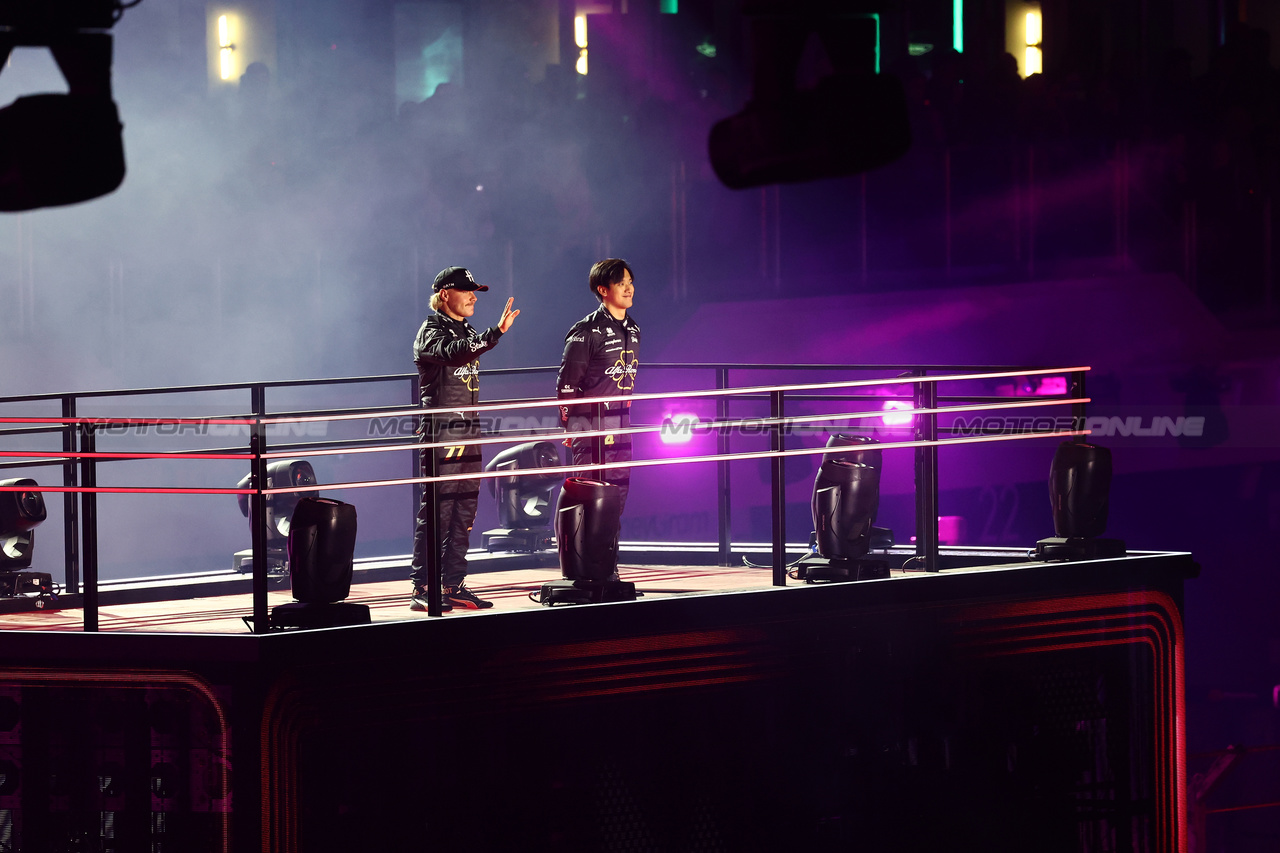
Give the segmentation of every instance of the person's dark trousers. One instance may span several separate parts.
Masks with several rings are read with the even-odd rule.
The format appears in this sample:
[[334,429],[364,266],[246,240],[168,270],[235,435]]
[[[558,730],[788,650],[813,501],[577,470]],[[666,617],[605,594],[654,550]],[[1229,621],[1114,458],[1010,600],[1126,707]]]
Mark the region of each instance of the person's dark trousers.
[[[611,434],[603,437],[604,463],[629,462],[632,458],[631,434]],[[604,481],[620,486],[620,509],[624,509],[629,488],[629,467],[607,468],[602,472]],[[600,464],[594,455],[593,438],[571,439],[573,464]],[[604,415],[602,429],[621,429],[629,426],[629,413],[625,412],[619,415]],[[593,420],[585,417],[575,417],[568,426],[570,431],[594,429]],[[584,472],[574,476],[589,476]]]
[[[469,535],[476,515],[480,480],[449,480],[435,485],[439,491],[439,522],[442,587],[458,587],[463,585],[467,572],[466,556],[469,546]],[[420,433],[424,441],[457,442],[443,447],[423,450],[421,463],[424,477],[428,472],[428,453],[435,452],[438,476],[479,473],[483,467],[480,446],[465,444],[466,440],[480,437],[480,424],[473,420],[453,419],[437,423],[434,431],[424,420],[424,427]],[[426,585],[427,521],[430,510],[430,484],[426,484],[416,519],[411,578],[416,585]],[[424,437],[435,434],[434,440]]]

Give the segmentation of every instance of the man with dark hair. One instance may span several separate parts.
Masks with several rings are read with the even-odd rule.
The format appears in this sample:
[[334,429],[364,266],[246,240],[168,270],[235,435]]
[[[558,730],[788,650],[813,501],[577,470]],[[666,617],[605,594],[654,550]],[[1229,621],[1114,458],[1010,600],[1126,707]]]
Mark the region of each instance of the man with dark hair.
[[[568,332],[557,381],[558,399],[630,396],[637,376],[640,328],[627,312],[633,303],[634,285],[632,270],[624,259],[610,258],[594,264],[589,275],[589,288],[600,304],[596,310],[575,324]],[[629,400],[622,399],[604,404],[602,421],[596,422],[596,404],[561,405],[561,425],[571,432],[601,429],[621,429],[629,426]],[[574,464],[593,464],[629,461],[632,457],[630,434],[610,434],[603,437],[604,460],[597,459],[593,451],[595,438],[581,438],[569,440]],[[604,479],[619,486],[624,507],[629,485],[629,470],[625,466],[604,469]]]
[[[425,407],[437,409],[478,404],[478,357],[493,348],[521,311],[512,309],[514,298],[508,299],[498,324],[480,334],[466,320],[474,314],[477,291],[487,291],[489,287],[477,283],[466,268],[449,266],[435,277],[430,305],[435,314],[423,323],[414,342],[413,353],[418,370],[421,402]],[[437,488],[442,586],[442,610],[461,608],[479,609],[492,607],[465,587],[470,532],[478,506],[479,480],[465,479],[427,485],[417,517],[411,570],[412,590],[411,610],[427,610],[427,538],[432,488]],[[422,450],[423,476],[429,474],[430,452],[435,454],[437,475],[481,472],[480,446],[465,443],[480,436],[480,424],[477,412],[438,412],[422,417],[419,435],[422,442],[451,441],[449,446]]]

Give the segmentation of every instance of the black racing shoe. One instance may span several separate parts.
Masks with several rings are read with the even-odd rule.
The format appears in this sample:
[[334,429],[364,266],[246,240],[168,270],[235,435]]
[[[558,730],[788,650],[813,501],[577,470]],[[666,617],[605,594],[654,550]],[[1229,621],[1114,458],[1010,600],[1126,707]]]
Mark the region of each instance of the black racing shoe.
[[484,609],[492,607],[493,603],[479,598],[474,593],[464,586],[460,585],[456,587],[444,587],[443,601],[448,603],[453,607],[472,609]]
[[[423,612],[427,611],[429,604],[428,591],[426,587],[415,586],[411,597],[410,610],[414,611]],[[442,612],[446,612],[451,611],[453,606],[448,597],[442,596],[441,605]]]

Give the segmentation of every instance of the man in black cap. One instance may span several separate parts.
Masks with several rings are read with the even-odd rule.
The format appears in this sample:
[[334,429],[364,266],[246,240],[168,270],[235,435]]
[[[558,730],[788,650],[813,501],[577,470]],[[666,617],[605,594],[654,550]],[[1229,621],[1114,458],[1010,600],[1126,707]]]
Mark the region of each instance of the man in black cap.
[[[477,291],[487,291],[489,287],[477,283],[466,268],[449,266],[435,277],[430,306],[435,313],[422,324],[412,349],[419,374],[421,404],[432,409],[478,405],[478,357],[494,347],[521,311],[512,309],[514,298],[508,299],[498,324],[480,334],[466,320],[474,314]],[[479,609],[492,607],[465,587],[469,533],[475,518],[480,481],[467,479],[427,485],[437,487],[443,611],[460,608]],[[465,443],[480,436],[480,424],[477,412],[439,412],[423,417],[419,435],[422,442],[451,441],[449,446],[423,450],[424,477],[429,469],[429,453],[436,453],[437,475],[481,472],[480,446]],[[411,610],[427,610],[427,534],[431,495],[426,489],[417,517],[411,572],[413,587]]]
[[[589,289],[600,304],[597,309],[575,324],[568,332],[557,379],[557,396],[566,403],[560,407],[562,426],[571,432],[601,429],[620,429],[629,426],[629,398],[605,403],[602,420],[596,422],[596,404],[571,405],[572,398],[628,397],[631,393],[637,376],[640,328],[629,313],[635,290],[631,268],[624,259],[610,258],[593,264],[589,274]],[[568,440],[574,464],[625,462],[631,460],[631,436],[624,433],[603,436],[603,461],[595,458],[593,437]],[[629,468],[613,467],[604,469],[604,479],[619,486],[624,507],[629,485]]]

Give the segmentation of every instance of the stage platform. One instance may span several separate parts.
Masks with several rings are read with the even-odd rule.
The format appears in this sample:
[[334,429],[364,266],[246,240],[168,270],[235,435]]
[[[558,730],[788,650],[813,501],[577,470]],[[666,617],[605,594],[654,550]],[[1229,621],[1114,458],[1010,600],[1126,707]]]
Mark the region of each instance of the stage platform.
[[[0,487],[15,494],[60,493],[65,595],[49,608],[27,597],[0,601],[0,846],[31,850],[313,853],[356,850],[579,851],[987,851],[1186,851],[1182,585],[1199,570],[1189,553],[1143,552],[1078,562],[1035,562],[1024,548],[940,548],[939,449],[1029,441],[1081,442],[1087,436],[1085,366],[805,365],[678,365],[669,389],[632,395],[633,477],[650,484],[649,513],[635,514],[642,490],[632,491],[627,517],[667,519],[630,530],[695,531],[713,544],[623,543],[617,563],[642,594],[636,601],[544,607],[530,594],[561,575],[556,554],[472,554],[469,584],[496,607],[435,617],[408,610],[407,558],[358,559],[350,600],[370,605],[372,623],[311,630],[270,630],[269,607],[291,597],[266,571],[292,505],[282,496],[321,490],[361,505],[363,543],[400,541],[419,504],[413,488],[469,475],[420,476],[415,436],[386,429],[421,418],[415,375],[126,391],[128,397],[172,395],[179,414],[154,417],[130,400],[99,416],[112,392],[14,399],[6,431],[19,445],[0,466],[43,476]],[[785,564],[808,550],[786,537],[821,527],[810,513],[788,525],[788,507],[812,509],[819,481],[796,466],[828,458],[911,481],[915,508],[886,578],[812,585],[786,579]],[[148,562],[139,550],[173,495],[237,496],[248,516],[256,576],[226,570],[119,581],[122,554],[138,560],[138,574],[182,561],[188,527],[175,522]],[[483,446],[562,441],[560,428],[530,429],[527,414],[560,405],[515,389],[475,410],[494,419]],[[846,497],[870,524],[882,489],[878,473],[820,490],[828,511]],[[591,475],[582,465],[555,464],[477,474],[519,494],[514,480]],[[702,400],[689,427],[684,453],[661,446],[687,402]],[[310,456],[327,474],[274,482]],[[555,368],[497,371],[522,387]],[[225,512],[228,535],[208,541],[245,542],[240,517]],[[1005,467],[984,461],[972,468],[997,483]],[[147,495],[157,512],[122,511]],[[972,427],[976,411],[1006,416]],[[733,530],[769,540],[748,548]],[[1013,395],[1036,378],[1034,400]]]
[[496,607],[432,618],[408,610],[402,563],[364,564],[350,599],[371,605],[372,625],[252,634],[242,620],[252,612],[248,590],[161,602],[134,590],[103,590],[98,632],[84,632],[75,608],[3,614],[0,672],[0,809],[25,849],[234,851],[445,850],[1021,850],[1184,849],[1181,585],[1198,570],[1187,554],[1147,552],[1080,563],[1030,563],[1024,549],[943,549],[939,573],[895,571],[887,580],[772,586],[772,570],[708,565],[705,551],[669,565],[623,563],[622,574],[644,593],[637,602],[544,607],[528,594],[560,574],[554,564],[521,567],[477,556],[472,586]]
[[[175,575],[101,583],[99,593],[98,631],[107,632],[243,633],[253,612],[251,576],[232,572]],[[640,598],[749,591],[773,588],[773,574],[766,544],[739,547],[732,552],[733,566],[714,565],[718,555],[716,543],[653,544],[623,542],[620,553],[632,561],[619,563],[620,578],[635,584]],[[444,614],[449,617],[502,614],[510,611],[547,609],[533,597],[543,584],[562,579],[556,552],[494,553],[472,550],[468,586],[496,607],[482,611],[460,610]],[[367,605],[373,622],[429,618],[424,612],[409,611],[409,556],[357,560],[348,602]],[[64,595],[40,609],[32,596],[0,600],[0,630],[84,631],[82,595]],[[1018,565],[1026,562],[1026,552],[1015,549],[948,548],[941,555],[952,571],[974,571],[995,561]],[[891,563],[891,577],[897,578],[927,574],[920,569],[898,569],[915,555],[909,548],[894,548],[871,555]],[[271,607],[292,602],[287,578],[272,578],[268,598]],[[790,546],[789,557],[794,560],[806,553],[799,544]]]
[[[247,632],[253,608],[250,577],[233,573],[205,573],[102,584],[98,621],[100,632],[235,634]],[[663,563],[619,565],[620,578],[635,583],[639,599],[740,592],[773,589],[772,567],[748,564],[769,557],[763,546],[735,555],[738,565],[719,566],[706,563],[715,557],[715,543],[656,549],[632,544],[629,556],[660,557]],[[440,617],[494,616],[515,611],[550,609],[535,599],[541,585],[562,579],[555,553],[493,554],[475,551],[470,555],[472,570],[467,585],[482,598],[493,602],[495,607],[482,611],[458,609]],[[409,610],[408,556],[359,561],[348,602],[367,605],[373,623],[429,619],[425,612]],[[36,608],[33,599],[0,602],[0,631],[84,631],[84,618],[79,596],[63,596],[45,608]],[[940,552],[949,574],[997,571],[1029,564],[1025,551],[1014,549],[950,548]],[[915,553],[903,547],[873,554],[891,563],[890,579],[938,577],[917,568],[898,568]],[[286,578],[273,579],[268,597],[271,608],[292,601]],[[790,555],[793,560],[804,553],[795,548]],[[790,585],[817,586],[792,579]]]
[[[170,587],[135,584],[130,584],[132,594],[112,595],[108,586],[106,598],[120,602],[99,606],[99,630],[103,632],[169,632],[210,634],[243,633],[248,630],[244,619],[253,613],[252,593],[247,592],[164,600],[129,600],[155,597]],[[644,598],[764,589],[771,585],[770,568],[621,565],[620,575],[633,583]],[[558,567],[536,568],[493,568],[471,575],[468,586],[481,597],[494,603],[494,608],[482,611],[460,610],[445,613],[442,619],[466,616],[493,616],[520,610],[547,609],[529,597],[545,583],[561,579]],[[399,573],[400,580],[370,580],[354,583],[347,601],[367,605],[373,622],[429,619],[426,613],[409,610],[408,561],[376,561],[392,565],[375,570],[378,576]],[[68,599],[60,599],[57,605],[41,609],[23,605],[18,612],[0,613],[0,631],[83,631],[83,611],[65,605]],[[268,592],[271,607],[293,601],[286,585]],[[222,585],[245,586],[231,577]],[[203,588],[207,590],[217,582],[207,582]],[[529,560],[513,560],[517,565]]]

